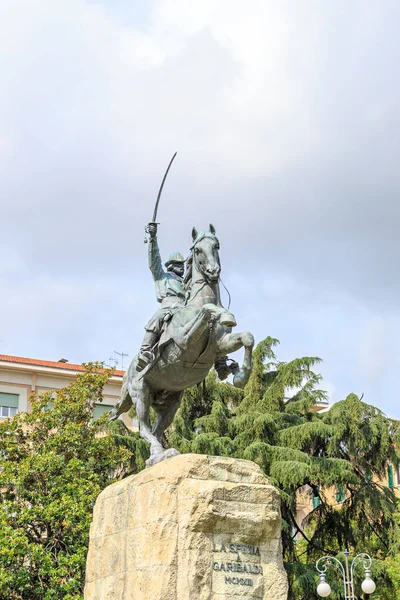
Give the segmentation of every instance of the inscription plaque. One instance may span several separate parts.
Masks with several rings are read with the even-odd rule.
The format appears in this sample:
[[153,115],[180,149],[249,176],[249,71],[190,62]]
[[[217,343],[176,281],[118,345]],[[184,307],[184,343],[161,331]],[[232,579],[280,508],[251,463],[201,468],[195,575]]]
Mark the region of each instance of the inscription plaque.
[[[233,540],[223,540],[219,541],[213,541],[213,562],[212,566],[214,574],[215,586],[218,590],[222,592],[224,588],[231,594],[237,589],[237,595],[246,598],[250,600],[258,598],[262,598],[263,578],[263,567],[261,563],[261,556],[260,547],[257,545],[241,543]],[[247,590],[252,596],[246,595]]]

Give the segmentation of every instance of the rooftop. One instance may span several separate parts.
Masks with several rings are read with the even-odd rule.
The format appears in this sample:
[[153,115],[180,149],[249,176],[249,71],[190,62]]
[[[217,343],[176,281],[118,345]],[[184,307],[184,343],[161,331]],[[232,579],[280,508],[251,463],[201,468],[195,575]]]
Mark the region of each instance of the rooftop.
[[[74,371],[84,371],[84,367],[81,365],[65,362],[65,359],[61,359],[60,361],[50,361],[30,358],[0,354],[0,362],[16,363],[24,365],[44,367],[58,369],[65,371],[65,370]],[[125,371],[119,370],[114,370],[114,376],[123,377]]]

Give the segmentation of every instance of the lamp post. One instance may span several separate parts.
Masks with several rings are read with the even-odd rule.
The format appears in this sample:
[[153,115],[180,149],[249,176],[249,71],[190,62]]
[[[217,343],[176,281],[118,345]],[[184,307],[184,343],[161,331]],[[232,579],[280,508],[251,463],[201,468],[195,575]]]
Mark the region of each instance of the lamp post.
[[372,563],[371,557],[365,553],[361,553],[355,556],[350,565],[349,562],[349,552],[345,549],[345,567],[339,560],[334,557],[328,556],[324,556],[317,561],[316,566],[318,572],[320,576],[320,582],[317,588],[318,595],[322,597],[328,597],[331,592],[331,587],[326,581],[326,575],[328,566],[333,566],[339,569],[343,578],[344,590],[344,596],[345,600],[355,600],[354,589],[354,569],[357,564],[362,564],[365,572],[365,578],[361,585],[363,593],[371,594],[375,591],[376,586],[370,575],[370,570]]

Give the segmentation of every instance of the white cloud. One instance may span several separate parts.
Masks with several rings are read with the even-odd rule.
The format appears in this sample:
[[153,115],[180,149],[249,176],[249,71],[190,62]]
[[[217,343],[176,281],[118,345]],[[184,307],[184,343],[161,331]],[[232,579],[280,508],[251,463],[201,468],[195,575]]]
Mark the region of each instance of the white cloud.
[[[67,4],[38,0],[32,3],[5,1],[1,32],[3,56],[8,57],[2,66],[9,92],[2,102],[10,116],[20,116],[30,104],[29,117],[35,120],[39,116],[43,132],[24,119],[13,124],[20,132],[19,141],[23,144],[22,136],[30,133],[37,142],[44,135],[58,136],[54,143],[61,146],[60,160],[71,153],[74,138],[87,148],[88,135],[99,139],[106,130],[107,140],[120,161],[133,153],[141,168],[149,168],[149,162],[171,153],[171,140],[185,149],[186,169],[191,170],[199,156],[208,156],[224,171],[235,177],[245,173],[254,174],[286,165],[302,149],[314,144],[318,137],[304,93],[304,82],[289,66],[293,49],[293,36],[297,36],[297,48],[306,64],[314,62],[310,30],[303,30],[295,25],[296,12],[288,13],[284,5],[257,2],[244,14],[240,2],[157,2],[152,13],[153,23],[147,32],[124,27],[109,18],[101,6],[73,0]],[[52,129],[46,132],[45,116]]]
[[393,367],[393,363],[396,359],[396,350],[398,335],[400,331],[400,320],[395,318],[376,314],[370,316],[360,333],[359,348],[359,365],[363,377],[372,388],[376,388],[388,376]]
[[[101,359],[113,349],[135,351],[154,296],[143,244],[143,227],[150,217],[163,170],[174,150],[180,151],[167,183],[160,208],[160,241],[163,254],[176,249],[187,253],[192,224],[203,227],[212,220],[221,238],[224,280],[232,290],[240,328],[251,328],[259,339],[268,333],[281,338],[286,358],[309,353],[324,356],[327,380],[335,382],[337,396],[361,389],[366,378],[371,392],[385,379],[379,402],[385,403],[390,376],[385,363],[396,364],[391,351],[387,354],[385,338],[395,354],[398,347],[390,330],[398,316],[400,246],[398,242],[399,202],[398,156],[400,89],[393,69],[399,49],[397,26],[400,8],[396,2],[370,4],[340,0],[334,3],[250,0],[245,6],[237,0],[161,0],[129,6],[129,18],[120,3],[40,0],[3,0],[0,7],[0,75],[4,91],[0,98],[0,170],[1,266],[0,335],[16,353],[68,354]],[[370,358],[378,347],[379,357]]]

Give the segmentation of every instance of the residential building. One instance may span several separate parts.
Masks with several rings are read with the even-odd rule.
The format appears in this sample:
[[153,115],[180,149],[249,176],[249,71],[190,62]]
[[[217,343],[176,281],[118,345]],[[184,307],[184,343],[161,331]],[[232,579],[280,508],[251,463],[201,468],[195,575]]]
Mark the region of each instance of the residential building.
[[[84,368],[80,365],[70,363],[64,359],[57,361],[50,361],[16,356],[0,355],[0,419],[11,417],[18,411],[31,411],[30,397],[32,393],[38,394],[50,391],[55,391],[64,387],[71,383]],[[97,417],[110,410],[118,402],[124,371],[116,370],[104,388],[103,402],[96,405],[93,416]],[[126,413],[122,418],[127,426],[131,428],[137,428],[136,420],[130,419]]]
[[[307,518],[313,510],[317,509],[321,502],[319,496],[314,494],[311,486],[305,485],[297,491],[297,506],[296,521],[300,527],[305,523]],[[390,487],[395,494],[400,500],[400,464],[396,469],[392,464],[387,464],[387,476],[385,480],[376,480],[380,485]],[[327,499],[328,503],[338,509],[346,499],[346,491],[344,487],[340,486],[337,488],[331,488],[323,490],[325,498]]]

